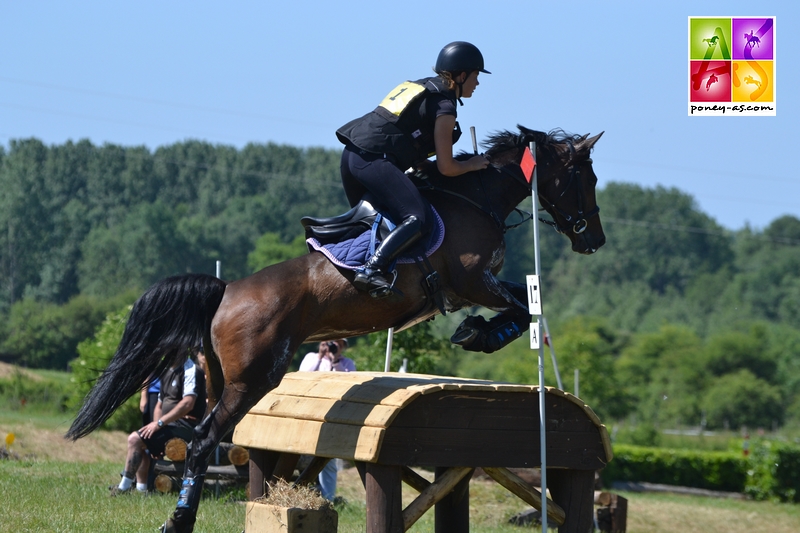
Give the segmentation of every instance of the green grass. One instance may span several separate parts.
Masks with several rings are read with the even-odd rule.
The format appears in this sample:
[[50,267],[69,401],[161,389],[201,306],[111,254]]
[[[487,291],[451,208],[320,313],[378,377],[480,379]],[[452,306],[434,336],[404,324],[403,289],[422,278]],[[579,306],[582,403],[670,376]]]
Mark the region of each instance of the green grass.
[[[3,503],[3,517],[0,521],[0,532],[90,532],[105,531],[152,532],[173,512],[177,498],[175,494],[127,495],[115,498],[109,497],[107,487],[118,479],[120,464],[107,462],[91,463],[68,463],[57,461],[23,461],[0,460],[0,493]],[[656,494],[620,493],[629,499],[628,533],[671,533],[676,531],[711,533],[795,533],[800,530],[800,505]],[[470,486],[470,510],[471,530],[480,533],[518,533],[534,530],[507,525],[508,517],[528,507],[495,483],[484,480],[473,480]],[[196,531],[206,533],[222,532],[240,533],[244,526],[245,513],[242,490],[222,491],[219,499],[207,488],[200,506]],[[340,492],[350,502],[339,509],[339,533],[364,533],[366,512],[363,493],[356,473],[352,469],[343,471],[340,477]],[[434,531],[434,515],[429,511],[409,531],[416,533]],[[404,498],[406,505],[414,493],[404,486]]]
[[[177,496],[156,494],[149,495],[131,494],[113,498],[109,497],[107,487],[118,479],[120,464],[108,463],[93,463],[87,464],[24,460],[20,461],[0,461],[0,492],[3,496],[3,518],[0,522],[0,532],[90,532],[105,531],[152,532],[169,517],[176,504]],[[238,502],[232,502],[224,497],[217,500],[212,497],[204,500],[200,508],[198,532],[240,532],[244,524],[244,506]]]

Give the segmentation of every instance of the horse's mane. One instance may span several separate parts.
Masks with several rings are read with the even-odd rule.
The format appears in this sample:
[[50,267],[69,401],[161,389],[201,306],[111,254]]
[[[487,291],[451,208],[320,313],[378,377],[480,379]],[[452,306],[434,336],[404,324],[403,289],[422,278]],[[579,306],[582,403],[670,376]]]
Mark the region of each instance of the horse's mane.
[[519,133],[506,130],[495,132],[488,137],[482,144],[487,150],[486,155],[494,164],[501,165],[516,162],[520,149],[526,146],[531,142],[535,142],[538,149],[543,151],[547,159],[552,160],[560,159],[566,151],[563,147],[568,143],[578,145],[586,139],[585,135],[570,134],[559,128],[554,129],[547,133],[526,128],[518,124]]

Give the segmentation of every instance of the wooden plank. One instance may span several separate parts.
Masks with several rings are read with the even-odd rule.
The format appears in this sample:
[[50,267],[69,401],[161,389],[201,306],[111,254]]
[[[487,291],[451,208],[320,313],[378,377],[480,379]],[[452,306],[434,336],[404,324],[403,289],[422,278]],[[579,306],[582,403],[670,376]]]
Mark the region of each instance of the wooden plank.
[[[304,380],[289,380],[285,378],[279,387],[271,392],[258,403],[256,408],[262,409],[263,404],[271,402],[277,396],[287,396],[341,400],[358,403],[391,405],[401,407],[420,394],[416,391],[395,388],[397,384],[384,379],[371,382],[357,383],[333,380],[328,382]],[[307,372],[307,374],[323,374],[330,375],[338,373],[321,373]]]
[[409,395],[414,396],[444,389],[486,390],[490,391],[499,390],[529,392],[533,389],[530,385],[498,384],[491,381],[415,374],[404,374],[357,372],[328,374],[298,372],[285,375],[281,385],[272,393],[300,396],[331,398],[336,398],[368,403],[382,403],[388,405],[404,405]]
[[[538,407],[538,398],[531,394],[475,392],[466,393],[446,391],[442,391],[438,394],[421,397],[398,414],[391,424],[393,428],[410,427],[462,428],[482,429],[487,431],[500,430],[531,430],[539,428]],[[578,432],[587,432],[596,431],[596,426],[588,419],[580,408],[568,402],[562,401],[547,411],[547,431]]]
[[[246,465],[242,466],[230,465],[208,465],[206,472],[206,479],[249,479],[249,467]],[[184,473],[185,462],[156,461],[155,472],[159,474],[164,474],[177,477],[182,477]]]
[[367,515],[366,520],[366,533],[401,533],[405,531],[403,527],[402,500],[402,488],[400,467],[396,467],[377,464],[367,463],[365,467],[365,484]]
[[[542,494],[514,473],[505,468],[499,467],[483,467],[484,471],[497,482],[511,492],[541,512],[542,508]],[[547,502],[547,516],[559,525],[564,524],[566,515],[564,510],[554,502],[548,499]]]
[[[417,428],[386,428],[377,461],[386,464],[429,466],[485,465],[507,467],[539,467],[539,431],[499,431],[491,432],[453,429]],[[605,466],[605,451],[598,433],[595,427],[591,433],[561,433],[548,431],[547,441],[548,465],[565,468],[598,469]]]
[[273,483],[281,479],[288,481],[292,478],[295,468],[301,455],[290,453],[280,453],[271,476],[268,478],[268,482]]
[[271,478],[281,453],[257,449],[250,449],[249,476],[250,481],[249,494],[249,499],[254,500],[265,495],[266,491],[266,481]]
[[281,395],[271,397],[269,401],[262,401],[249,411],[248,415],[263,415],[275,417],[292,418],[356,425],[361,425],[379,427],[387,427],[399,411],[398,407],[343,401],[338,399],[318,398],[307,398]]
[[246,447],[267,449],[278,451],[374,462],[379,451],[385,429],[379,428],[327,423],[314,421],[246,415],[236,428],[233,437],[233,443]]
[[418,492],[422,492],[424,490],[430,485],[429,481],[407,466],[402,466],[402,481]]
[[[473,469],[459,481],[450,492],[434,505],[434,533],[469,533],[470,529],[469,522],[469,483],[475,469]],[[436,467],[436,479],[446,474],[449,469]]]
[[439,477],[424,490],[402,511],[403,531],[407,530],[429,509],[448,494],[462,478],[474,470],[469,467],[452,467]]
[[562,508],[568,510],[564,522],[559,528],[559,533],[584,533],[592,530],[594,514],[594,492],[595,474],[594,470],[558,469],[547,468],[547,486],[555,502]]
[[325,457],[314,457],[305,469],[303,470],[295,481],[295,484],[299,485],[306,484],[312,484],[316,482],[319,474],[324,468],[330,460],[336,460]]

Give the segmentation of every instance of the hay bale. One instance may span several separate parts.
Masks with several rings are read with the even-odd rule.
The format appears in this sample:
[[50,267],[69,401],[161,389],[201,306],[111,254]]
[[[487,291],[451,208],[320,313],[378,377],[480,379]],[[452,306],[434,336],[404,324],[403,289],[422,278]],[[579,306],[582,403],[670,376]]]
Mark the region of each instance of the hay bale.
[[267,496],[247,503],[245,533],[299,533],[311,531],[322,533],[336,533],[338,526],[338,514],[332,507],[330,502],[324,498],[316,491],[306,486],[294,486],[282,479],[270,484]]

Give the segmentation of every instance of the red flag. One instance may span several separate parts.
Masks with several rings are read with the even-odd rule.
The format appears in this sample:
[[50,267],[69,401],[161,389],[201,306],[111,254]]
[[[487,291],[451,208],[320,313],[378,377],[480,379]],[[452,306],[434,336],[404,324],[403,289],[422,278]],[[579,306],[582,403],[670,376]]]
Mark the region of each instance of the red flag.
[[533,171],[535,169],[536,163],[528,147],[526,147],[520,163],[520,166],[526,179],[530,184]]

